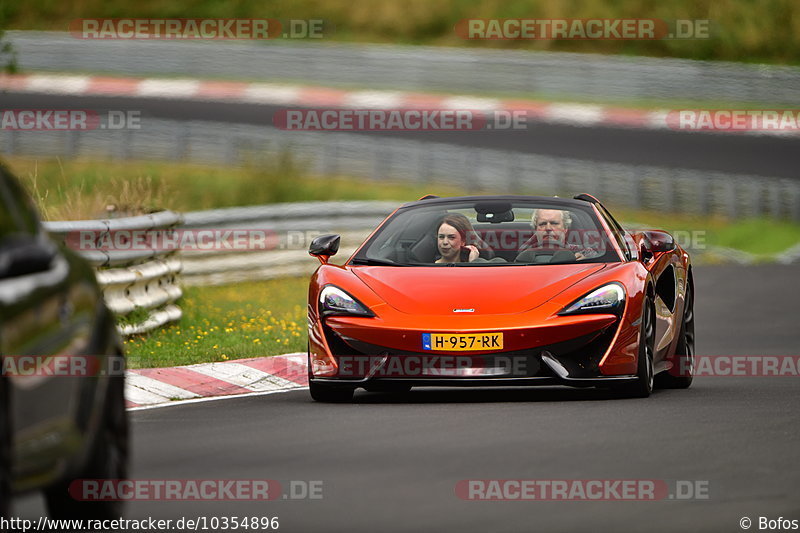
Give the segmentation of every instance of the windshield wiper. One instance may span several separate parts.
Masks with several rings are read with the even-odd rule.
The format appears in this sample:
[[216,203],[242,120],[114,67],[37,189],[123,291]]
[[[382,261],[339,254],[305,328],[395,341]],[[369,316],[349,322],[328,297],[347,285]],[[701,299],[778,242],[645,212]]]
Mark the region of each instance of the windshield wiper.
[[368,265],[391,266],[409,266],[401,263],[396,263],[392,261],[388,260],[375,259],[367,258],[356,258],[351,261],[351,264]]

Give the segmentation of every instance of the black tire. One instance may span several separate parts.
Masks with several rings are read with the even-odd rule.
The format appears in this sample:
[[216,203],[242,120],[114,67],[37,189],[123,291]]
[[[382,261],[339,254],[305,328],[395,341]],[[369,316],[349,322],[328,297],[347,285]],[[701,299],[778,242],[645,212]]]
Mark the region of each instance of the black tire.
[[614,387],[615,391],[624,397],[637,398],[644,398],[649,397],[653,390],[654,384],[654,360],[655,338],[655,316],[654,305],[648,298],[643,305],[641,321],[637,371],[637,380]]
[[[100,425],[95,436],[90,456],[82,471],[77,474],[74,479],[126,479],[128,472],[129,441],[128,420],[124,396],[124,376],[110,377],[104,409]],[[69,493],[70,479],[45,491],[45,498],[50,516],[54,518],[107,519],[118,518],[123,515],[124,501],[80,501],[73,499]]]
[[328,403],[348,403],[352,401],[354,393],[354,389],[349,387],[337,387],[316,382],[312,380],[309,383],[309,389],[311,396],[314,401]]
[[656,385],[660,388],[685,389],[690,387],[693,381],[694,360],[695,352],[695,328],[693,307],[694,301],[693,287],[690,281],[687,286],[679,339],[675,353],[675,365],[670,370],[659,373],[656,377]]
[[0,518],[10,518],[11,514],[12,494],[12,431],[9,384],[7,378],[0,374]]

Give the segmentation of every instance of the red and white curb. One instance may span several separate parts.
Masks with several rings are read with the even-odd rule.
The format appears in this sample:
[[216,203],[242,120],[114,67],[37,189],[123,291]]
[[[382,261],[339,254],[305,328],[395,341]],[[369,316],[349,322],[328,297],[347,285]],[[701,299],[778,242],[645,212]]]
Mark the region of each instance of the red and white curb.
[[127,408],[138,408],[163,404],[180,400],[192,400],[202,398],[261,393],[281,392],[307,386],[307,355],[303,352],[283,355],[165,368],[132,369],[127,371],[125,393]]
[[[5,90],[28,93],[70,95],[120,96],[144,98],[179,99],[293,106],[374,109],[465,109],[489,111],[525,111],[528,118],[543,122],[587,126],[605,126],[652,129],[670,129],[666,118],[670,110],[646,110],[587,104],[543,102],[534,100],[489,98],[469,96],[454,96],[409,92],[378,90],[345,90],[333,88],[259,83],[213,81],[194,79],[153,79],[45,74],[0,75],[0,91]],[[747,133],[785,134],[790,132],[782,131],[746,132]]]

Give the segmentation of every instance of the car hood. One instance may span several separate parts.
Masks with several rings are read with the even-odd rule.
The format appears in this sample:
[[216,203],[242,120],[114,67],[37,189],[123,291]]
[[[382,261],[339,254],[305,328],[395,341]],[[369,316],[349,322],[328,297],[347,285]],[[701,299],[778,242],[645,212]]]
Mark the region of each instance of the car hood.
[[351,267],[352,272],[382,299],[397,310],[408,314],[443,314],[452,315],[455,309],[474,309],[474,314],[505,314],[525,312],[541,305],[576,283],[603,269],[605,264],[587,264],[544,265],[505,267],[393,267],[377,266]]

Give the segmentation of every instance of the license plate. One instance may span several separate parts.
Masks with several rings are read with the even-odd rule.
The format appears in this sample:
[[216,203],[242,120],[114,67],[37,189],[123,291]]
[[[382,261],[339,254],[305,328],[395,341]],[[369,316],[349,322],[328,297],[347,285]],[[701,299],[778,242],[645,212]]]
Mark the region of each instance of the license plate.
[[503,332],[492,333],[456,334],[422,333],[423,349],[427,350],[450,351],[470,351],[503,350]]

